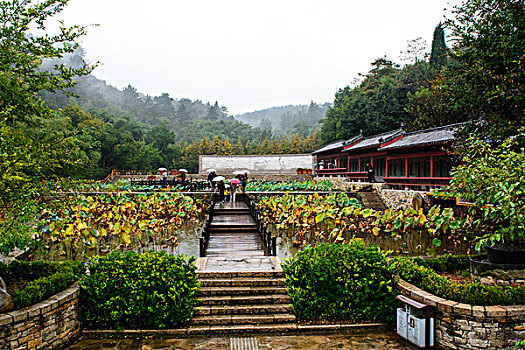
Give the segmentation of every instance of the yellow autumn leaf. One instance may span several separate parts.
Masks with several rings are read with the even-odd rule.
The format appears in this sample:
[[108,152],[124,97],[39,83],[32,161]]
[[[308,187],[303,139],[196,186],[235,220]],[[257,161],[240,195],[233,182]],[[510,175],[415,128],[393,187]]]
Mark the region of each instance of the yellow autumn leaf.
[[374,236],[377,236],[379,234],[380,230],[378,227],[373,227],[372,231],[373,231]]

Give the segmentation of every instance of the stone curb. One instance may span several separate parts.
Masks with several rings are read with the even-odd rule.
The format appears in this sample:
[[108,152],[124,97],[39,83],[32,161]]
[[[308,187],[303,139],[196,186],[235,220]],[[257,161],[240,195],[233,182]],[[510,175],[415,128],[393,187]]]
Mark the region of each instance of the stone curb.
[[383,331],[392,327],[384,323],[357,323],[355,324],[333,324],[311,325],[294,324],[286,329],[274,331],[274,332],[263,331],[257,332],[257,329],[249,327],[245,329],[235,327],[230,330],[226,329],[219,331],[215,331],[207,327],[198,328],[192,327],[172,329],[156,330],[83,330],[81,336],[96,339],[117,338],[166,337],[186,337],[198,335],[235,335],[239,334],[260,335],[299,334],[319,333],[326,334],[331,332],[350,331],[360,332],[367,331]]

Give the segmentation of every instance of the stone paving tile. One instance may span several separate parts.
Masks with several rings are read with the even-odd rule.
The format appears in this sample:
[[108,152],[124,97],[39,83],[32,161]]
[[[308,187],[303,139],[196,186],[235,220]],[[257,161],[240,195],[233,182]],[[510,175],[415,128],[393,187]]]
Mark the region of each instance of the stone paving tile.
[[[258,350],[290,350],[294,349],[309,350],[341,349],[356,350],[368,350],[372,349],[389,350],[403,350],[408,349],[399,343],[394,333],[368,334],[334,333],[336,334],[317,335],[253,336]],[[200,337],[138,340],[134,339],[114,340],[108,340],[82,339],[67,349],[71,350],[148,350],[189,350],[212,349],[232,349],[232,342],[243,337],[225,336],[223,337]]]

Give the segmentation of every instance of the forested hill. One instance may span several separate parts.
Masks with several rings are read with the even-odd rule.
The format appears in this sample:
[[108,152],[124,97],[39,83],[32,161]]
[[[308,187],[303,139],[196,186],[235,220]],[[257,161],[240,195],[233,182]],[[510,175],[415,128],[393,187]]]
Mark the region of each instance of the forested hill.
[[290,135],[296,133],[302,135],[307,134],[309,130],[315,129],[320,127],[319,120],[325,117],[327,111],[332,105],[331,103],[317,104],[312,101],[310,105],[290,105],[278,107],[274,107],[262,110],[242,114],[233,116],[234,118],[250,125],[254,127],[258,127],[262,129],[271,129],[275,135],[286,134]]
[[[92,75],[88,75],[79,80],[78,84],[69,90],[79,97],[69,96],[61,93],[39,92],[40,96],[50,108],[57,110],[62,109],[71,104],[80,106],[82,110],[97,115],[102,115],[114,117],[123,117],[144,124],[149,127],[164,126],[175,133],[176,141],[183,141],[188,143],[199,141],[205,137],[212,139],[216,136],[223,138],[227,137],[234,142],[240,140],[244,145],[248,140],[252,141],[261,139],[261,131],[239,121],[228,115],[226,107],[220,105],[216,102],[212,104],[198,100],[192,100],[184,98],[176,99],[164,93],[159,96],[150,96],[140,93],[137,89],[130,85],[121,90]],[[43,64],[42,69],[51,69],[55,63],[63,63],[68,67],[78,68],[82,63],[84,52],[80,47],[74,54],[67,55],[60,61],[47,61]]]

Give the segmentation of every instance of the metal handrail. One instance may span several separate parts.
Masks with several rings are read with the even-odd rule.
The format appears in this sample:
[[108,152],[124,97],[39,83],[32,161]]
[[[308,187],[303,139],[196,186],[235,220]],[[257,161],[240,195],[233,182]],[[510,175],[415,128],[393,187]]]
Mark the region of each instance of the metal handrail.
[[252,199],[247,195],[246,195],[244,199],[245,202],[248,206],[252,215],[256,222],[258,230],[259,235],[263,243],[263,245],[268,255],[273,256],[277,256],[277,251],[276,242],[277,238],[272,236],[271,231],[269,231],[262,221],[260,214],[255,207]]

